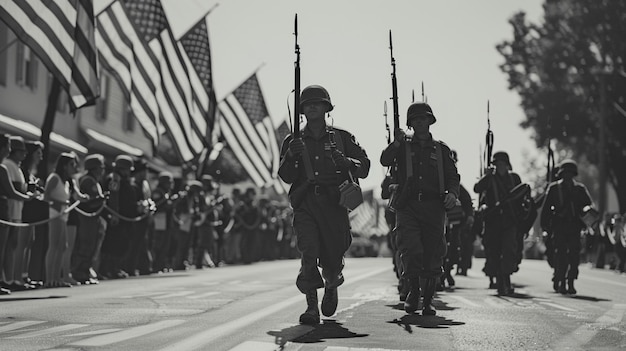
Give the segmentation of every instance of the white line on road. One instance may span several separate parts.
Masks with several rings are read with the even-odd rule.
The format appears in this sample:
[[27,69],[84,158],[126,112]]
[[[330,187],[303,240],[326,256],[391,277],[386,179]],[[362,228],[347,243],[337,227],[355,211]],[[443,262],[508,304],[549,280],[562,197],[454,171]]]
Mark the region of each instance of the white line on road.
[[549,302],[545,302],[541,301],[540,303],[545,305],[559,309],[570,312],[577,312],[577,310],[554,303]]
[[78,341],[68,344],[74,346],[102,346],[112,344],[149,334],[154,332],[181,324],[185,322],[184,320],[165,320],[154,323],[131,328],[111,334],[102,335]]
[[7,332],[8,332],[26,327],[43,323],[46,323],[43,321],[21,321],[19,322],[11,323],[7,325],[0,327],[0,333]]
[[[298,295],[280,302],[231,321],[191,336],[182,341],[173,344],[160,350],[167,351],[192,350],[201,349],[215,339],[225,336],[242,329],[246,326],[275,313],[289,306],[302,300],[302,295]],[[350,285],[359,281],[376,275],[388,270],[388,266],[347,280],[344,285]]]
[[60,332],[76,329],[88,326],[87,324],[68,324],[59,326],[31,332],[22,334],[15,336],[9,337],[6,339],[18,339],[31,338],[38,337],[55,333]]
[[466,298],[460,296],[450,295],[451,298],[455,299],[460,302],[470,306],[473,307],[480,307],[482,306]]
[[593,323],[589,324],[585,324],[581,326],[561,339],[560,341],[556,343],[554,350],[585,350],[584,346],[600,331],[611,325],[616,324],[621,322],[626,311],[626,304],[617,304],[611,309],[601,316]]

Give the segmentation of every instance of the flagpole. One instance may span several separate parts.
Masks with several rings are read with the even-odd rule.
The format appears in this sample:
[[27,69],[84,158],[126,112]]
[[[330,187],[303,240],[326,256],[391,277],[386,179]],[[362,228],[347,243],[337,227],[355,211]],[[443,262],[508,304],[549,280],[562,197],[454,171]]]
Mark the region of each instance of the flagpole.
[[54,124],[58,101],[61,89],[61,85],[59,80],[53,76],[53,78],[48,98],[44,120],[41,127],[41,135],[40,140],[44,145],[42,159],[38,167],[38,174],[41,178],[47,176],[48,170],[50,143],[50,137]]

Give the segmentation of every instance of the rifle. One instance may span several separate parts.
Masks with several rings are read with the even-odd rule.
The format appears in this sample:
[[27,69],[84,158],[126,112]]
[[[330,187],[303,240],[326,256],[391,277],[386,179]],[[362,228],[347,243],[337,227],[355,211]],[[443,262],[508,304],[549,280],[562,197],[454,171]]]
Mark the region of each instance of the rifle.
[[385,124],[387,135],[387,143],[390,144],[391,142],[391,132],[390,127],[388,122],[387,113],[387,103],[388,102],[384,101],[384,114]]
[[[490,123],[490,115],[489,117],[490,109],[490,104],[488,99],[487,106],[487,130],[485,144],[485,155],[484,164],[487,165],[487,168],[492,165],[492,159],[491,161],[493,151],[494,139],[494,135],[491,130]],[[482,169],[481,172],[485,172]]]
[[400,128],[399,116],[398,97],[397,87],[396,68],[395,57],[394,59],[393,53],[392,34],[390,29],[389,34],[389,45],[391,62],[392,70],[391,76],[392,84],[392,95],[391,99],[393,104],[393,111],[394,131]]

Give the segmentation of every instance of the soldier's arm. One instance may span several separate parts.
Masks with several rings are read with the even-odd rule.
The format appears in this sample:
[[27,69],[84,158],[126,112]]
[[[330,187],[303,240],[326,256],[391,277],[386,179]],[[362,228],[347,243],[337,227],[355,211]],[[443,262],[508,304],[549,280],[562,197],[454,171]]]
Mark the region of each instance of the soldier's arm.
[[450,150],[448,146],[442,143],[443,164],[444,166],[444,174],[445,190],[450,193],[454,194],[457,198],[459,197],[460,177],[456,166],[451,156]]
[[289,153],[289,143],[292,139],[292,135],[290,133],[284,140],[281,146],[280,155],[280,163],[278,173],[279,177],[286,183],[290,184],[294,183],[297,179],[299,174],[298,163],[297,159]]
[[346,156],[352,165],[350,169],[355,177],[362,178],[366,178],[369,173],[370,165],[370,161],[365,151],[359,144],[354,136],[346,132],[347,135]]
[[554,192],[554,188],[551,184],[547,189],[542,208],[541,212],[540,225],[543,231],[544,230],[548,229],[550,219],[553,214],[550,207],[553,205]]
[[492,175],[490,173],[486,173],[475,185],[474,188],[474,192],[477,193],[481,193],[486,190],[487,186],[489,180]]
[[382,151],[380,159],[381,166],[387,167],[392,166],[395,162],[395,160],[399,157],[400,151],[400,142],[392,142]]

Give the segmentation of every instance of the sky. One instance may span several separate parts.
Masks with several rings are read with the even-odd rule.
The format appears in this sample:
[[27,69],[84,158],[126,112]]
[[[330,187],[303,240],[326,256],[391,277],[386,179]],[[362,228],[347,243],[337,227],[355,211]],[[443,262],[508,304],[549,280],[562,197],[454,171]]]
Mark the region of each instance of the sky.
[[[518,94],[508,90],[507,76],[498,68],[505,61],[495,48],[496,44],[512,38],[512,28],[507,21],[515,12],[524,11],[531,22],[540,23],[543,17],[542,0],[447,0],[388,0],[384,1],[330,0],[305,1],[301,0],[161,0],[175,35],[179,37],[210,9],[207,19],[212,56],[213,81],[218,100],[224,98],[256,71],[273,122],[277,126],[288,116],[287,104],[293,105],[294,53],[294,15],[298,14],[302,88],[312,84],[322,85],[329,91],[334,108],[331,114],[334,125],[353,133],[372,161],[370,175],[360,183],[363,189],[378,188],[386,172],[379,163],[380,152],[386,147],[386,133],[383,114],[386,100],[389,123],[393,127],[389,33],[391,29],[398,85],[400,124],[405,127],[405,113],[415,93],[415,101],[421,101],[421,86],[423,82],[427,99],[438,121],[430,128],[434,138],[441,140],[458,152],[461,182],[470,191],[479,176],[480,149],[484,142],[487,125],[487,100],[490,105],[491,128],[494,134],[494,151],[504,150],[509,153],[514,170],[525,179],[526,162],[538,152],[529,132],[518,126],[524,118]],[[96,0],[96,12],[111,0]]]

